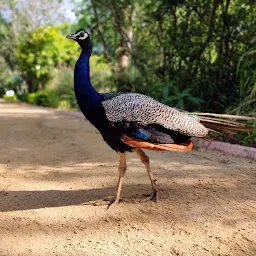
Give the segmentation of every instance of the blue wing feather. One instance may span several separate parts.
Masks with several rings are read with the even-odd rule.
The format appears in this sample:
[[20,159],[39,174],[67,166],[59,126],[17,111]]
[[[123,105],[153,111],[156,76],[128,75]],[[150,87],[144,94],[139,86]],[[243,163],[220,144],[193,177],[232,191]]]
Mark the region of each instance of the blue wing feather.
[[146,140],[150,139],[151,135],[150,132],[147,131],[143,129],[137,129],[135,132],[136,137],[140,138],[141,139]]
[[150,125],[146,126],[136,126],[135,124],[135,127],[129,130],[127,130],[127,135],[135,138],[150,142],[159,143],[174,143],[174,142],[170,134],[165,133],[165,131],[161,131],[158,129]]

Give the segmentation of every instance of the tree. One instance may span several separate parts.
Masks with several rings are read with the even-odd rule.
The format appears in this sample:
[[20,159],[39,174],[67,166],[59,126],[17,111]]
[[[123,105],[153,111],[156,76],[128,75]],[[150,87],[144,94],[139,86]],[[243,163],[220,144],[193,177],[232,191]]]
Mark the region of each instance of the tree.
[[59,65],[67,65],[74,64],[75,49],[74,44],[65,38],[61,32],[65,27],[63,26],[45,26],[43,27],[39,27],[35,30],[30,33],[27,33],[25,37],[21,41],[18,45],[17,51],[17,55],[19,62],[19,67],[22,73],[23,77],[28,84],[29,92],[35,91],[39,89],[43,89],[47,83],[53,76],[56,70]]
[[[105,60],[110,62],[113,68],[115,77],[118,90],[131,90],[151,94],[152,90],[151,85],[156,84],[160,86],[163,91],[169,83],[178,88],[168,93],[182,92],[190,88],[191,99],[199,98],[204,101],[199,105],[189,99],[184,107],[188,109],[199,108],[203,110],[218,112],[224,112],[227,108],[238,104],[240,100],[240,88],[237,69],[240,57],[246,52],[255,33],[256,21],[255,5],[254,1],[207,0],[203,1],[195,0],[190,1],[178,0],[157,0],[135,1],[131,0],[107,1],[90,1],[85,3],[80,14],[86,13],[86,17],[82,15],[80,19],[85,24],[95,27],[94,41],[97,51],[104,52]],[[117,51],[118,58],[114,56]]]
[[[8,69],[8,71],[0,73],[0,79],[3,83],[7,79],[6,75],[10,76],[14,76],[18,74],[20,70],[16,52],[19,42],[24,40],[28,34],[30,34],[37,29],[37,27],[56,24],[63,24],[67,19],[66,14],[71,5],[68,0],[52,0],[54,1],[46,0],[35,1],[21,0],[20,1],[14,0],[3,0],[0,4],[1,9],[0,12],[0,46],[1,64],[3,61],[3,66]],[[27,81],[28,77],[26,77]]]

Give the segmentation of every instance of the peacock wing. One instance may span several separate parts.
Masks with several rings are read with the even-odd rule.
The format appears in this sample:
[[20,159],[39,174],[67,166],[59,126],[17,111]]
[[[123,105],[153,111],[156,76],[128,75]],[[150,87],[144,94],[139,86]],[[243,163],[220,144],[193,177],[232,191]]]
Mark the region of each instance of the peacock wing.
[[[135,124],[139,127],[146,127],[159,126],[154,130],[160,132],[159,127],[161,127],[170,131],[178,132],[180,134],[188,136],[205,137],[208,133],[208,129],[203,126],[197,119],[175,109],[165,105],[155,100],[150,97],[140,94],[134,93],[121,93],[123,94],[118,94],[103,101],[102,104],[106,114],[108,120],[114,125],[118,123]],[[149,131],[154,133],[152,129]],[[165,130],[164,133],[169,134]]]

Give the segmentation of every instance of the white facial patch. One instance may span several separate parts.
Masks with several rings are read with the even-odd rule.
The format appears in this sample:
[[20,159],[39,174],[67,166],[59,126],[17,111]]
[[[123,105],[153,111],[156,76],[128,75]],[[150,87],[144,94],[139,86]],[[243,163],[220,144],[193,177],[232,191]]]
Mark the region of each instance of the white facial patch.
[[[83,34],[82,32],[82,36],[77,39],[82,40],[83,40],[87,38],[88,37],[88,33],[84,32]],[[80,33],[81,35],[81,32]]]

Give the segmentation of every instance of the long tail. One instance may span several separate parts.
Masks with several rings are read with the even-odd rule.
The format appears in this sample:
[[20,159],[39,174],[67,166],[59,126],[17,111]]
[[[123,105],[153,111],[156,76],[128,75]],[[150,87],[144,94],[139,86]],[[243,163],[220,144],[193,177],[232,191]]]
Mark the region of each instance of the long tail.
[[236,115],[220,114],[208,113],[192,112],[194,113],[189,113],[189,115],[196,116],[202,124],[210,130],[210,131],[222,134],[231,135],[235,134],[236,131],[249,132],[251,132],[255,129],[249,127],[244,123],[241,121],[252,121],[252,120],[256,121],[255,117],[242,116]]

